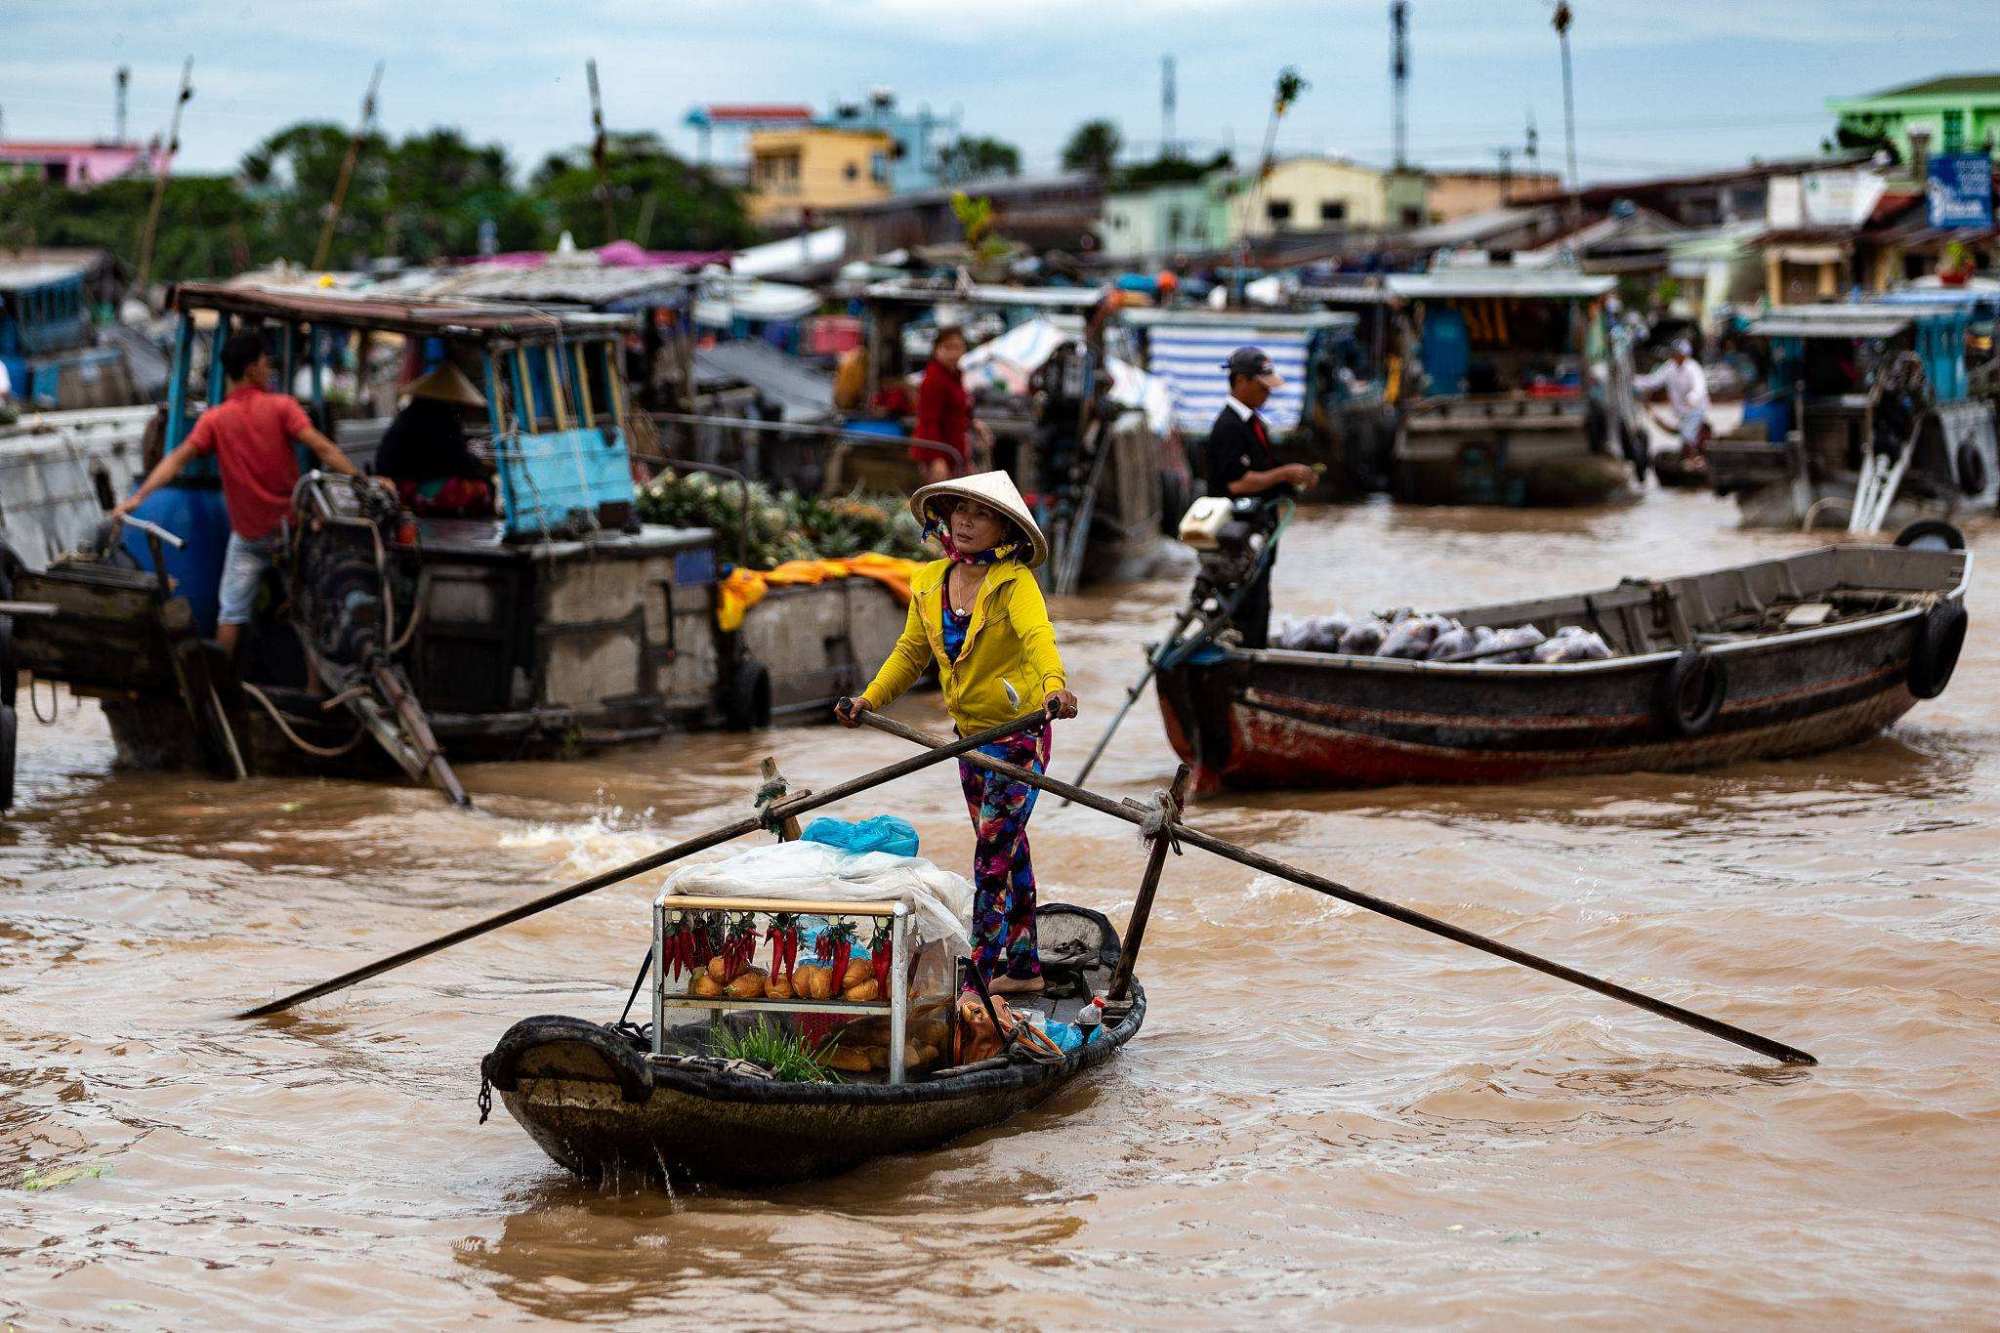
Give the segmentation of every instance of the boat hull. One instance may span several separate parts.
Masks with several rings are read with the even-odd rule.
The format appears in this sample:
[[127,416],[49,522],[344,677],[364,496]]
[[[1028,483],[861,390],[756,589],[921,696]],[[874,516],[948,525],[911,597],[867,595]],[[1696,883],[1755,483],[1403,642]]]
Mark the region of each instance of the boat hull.
[[506,1109],[554,1161],[588,1182],[661,1178],[750,1186],[782,1184],[837,1173],[874,1157],[934,1147],[1030,1109],[1113,1058],[1144,1022],[1145,997],[1136,985],[1131,1013],[1061,1065],[1018,1064],[950,1079],[902,1085],[777,1083],[652,1061],[611,1029],[574,1019],[527,1019],[510,1031],[482,1067]]
[[[1168,738],[1193,769],[1197,793],[1210,794],[1224,787],[1366,787],[1408,782],[1494,782],[1641,770],[1678,771],[1748,760],[1800,756],[1860,741],[1893,723],[1919,701],[1911,689],[1912,665],[1927,608],[1921,605],[1840,625],[1709,646],[1725,680],[1719,711],[1692,734],[1674,718],[1670,682],[1680,651],[1644,651],[1606,661],[1563,665],[1446,664],[1287,651],[1219,651],[1160,673],[1159,695]],[[1471,622],[1499,624],[1558,618],[1539,613]],[[1942,595],[1961,598],[1962,585]]]

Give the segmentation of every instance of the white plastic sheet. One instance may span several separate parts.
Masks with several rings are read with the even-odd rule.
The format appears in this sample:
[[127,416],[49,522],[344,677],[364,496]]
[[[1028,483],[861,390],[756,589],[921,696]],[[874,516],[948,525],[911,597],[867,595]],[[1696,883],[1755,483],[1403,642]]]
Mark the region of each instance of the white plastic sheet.
[[911,905],[913,926],[920,944],[943,942],[954,956],[970,952],[968,928],[975,893],[969,881],[922,858],[901,857],[886,852],[854,853],[815,842],[793,841],[758,846],[719,861],[680,867],[668,877],[665,888],[675,894],[856,902],[901,900]]

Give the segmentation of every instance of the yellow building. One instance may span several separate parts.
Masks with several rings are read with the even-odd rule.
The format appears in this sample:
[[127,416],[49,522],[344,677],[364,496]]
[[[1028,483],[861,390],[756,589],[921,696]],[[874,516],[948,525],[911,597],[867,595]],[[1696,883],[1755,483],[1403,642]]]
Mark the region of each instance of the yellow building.
[[893,138],[883,132],[820,127],[756,132],[750,136],[750,193],[748,204],[752,220],[763,227],[784,228],[800,225],[807,210],[827,210],[888,198]]
[[1275,164],[1259,190],[1254,188],[1235,202],[1239,211],[1247,207],[1248,214],[1232,221],[1253,237],[1288,231],[1320,231],[1338,228],[1375,229],[1408,224],[1390,213],[1389,172],[1330,155],[1288,158]]

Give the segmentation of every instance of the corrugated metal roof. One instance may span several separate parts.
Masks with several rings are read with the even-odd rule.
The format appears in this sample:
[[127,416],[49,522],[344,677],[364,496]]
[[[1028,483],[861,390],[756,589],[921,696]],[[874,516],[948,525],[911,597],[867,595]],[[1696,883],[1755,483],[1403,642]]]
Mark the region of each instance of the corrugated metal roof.
[[0,260],[0,291],[23,291],[61,281],[81,278],[87,271],[88,266],[80,263],[65,263],[36,260],[13,262]]
[[632,317],[592,313],[543,311],[521,306],[413,299],[393,299],[333,289],[306,292],[248,284],[230,285],[187,283],[174,288],[174,306],[180,310],[218,310],[264,318],[285,319],[354,328],[368,328],[428,336],[493,336],[550,340],[565,334],[621,332],[638,326]]
[[1616,286],[1616,278],[1564,270],[1503,267],[1479,268],[1475,267],[1420,274],[1392,274],[1386,279],[1391,293],[1410,299],[1470,298],[1499,296],[1556,299],[1591,299],[1609,293]]
[[812,370],[797,359],[757,341],[740,340],[723,342],[695,349],[694,358],[698,380],[709,382],[737,381],[756,389],[760,395],[780,405],[786,422],[830,419],[833,412],[831,377]]
[[1065,309],[1090,309],[1098,303],[1102,294],[1099,288],[1014,287],[975,284],[967,287],[901,280],[870,284],[863,293],[867,299],[925,304],[950,303],[976,305]]
[[1190,310],[1140,307],[1120,311],[1123,321],[1145,328],[1187,328],[1193,330],[1237,329],[1255,331],[1269,330],[1293,332],[1356,327],[1360,321],[1357,313],[1341,311],[1286,312]]
[[1915,320],[1913,311],[1856,305],[1778,307],[1750,323],[1748,330],[1752,335],[1769,337],[1841,338],[1878,339],[1891,337],[1909,328]]
[[652,295],[669,296],[695,284],[699,280],[686,272],[668,269],[607,268],[590,265],[551,264],[531,269],[474,266],[451,271],[410,295],[422,299],[444,299],[566,303],[597,307]]

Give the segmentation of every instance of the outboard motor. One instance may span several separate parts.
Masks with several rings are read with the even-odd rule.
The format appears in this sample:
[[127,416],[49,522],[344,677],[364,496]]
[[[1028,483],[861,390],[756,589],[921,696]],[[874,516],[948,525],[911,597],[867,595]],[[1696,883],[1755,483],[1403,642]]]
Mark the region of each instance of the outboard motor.
[[294,492],[294,533],[287,573],[293,622],[309,659],[324,684],[344,702],[396,762],[415,780],[429,780],[462,806],[470,803],[432,734],[427,718],[397,659],[414,634],[418,608],[414,587],[402,579],[389,554],[404,519],[398,499],[366,478],[330,476],[314,470],[301,479]]
[[1286,502],[1247,497],[1204,497],[1195,501],[1182,518],[1178,536],[1197,553],[1199,563],[1189,607],[1201,611],[1212,601],[1217,611],[1229,605],[1237,593],[1257,576],[1265,553],[1290,507]]

